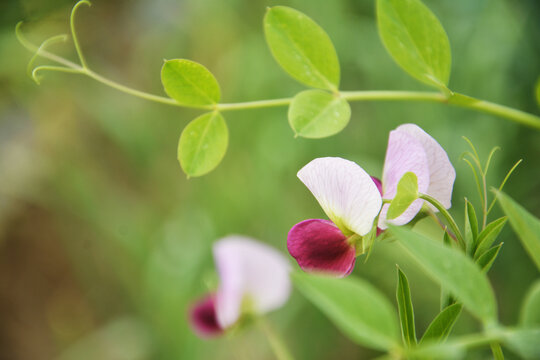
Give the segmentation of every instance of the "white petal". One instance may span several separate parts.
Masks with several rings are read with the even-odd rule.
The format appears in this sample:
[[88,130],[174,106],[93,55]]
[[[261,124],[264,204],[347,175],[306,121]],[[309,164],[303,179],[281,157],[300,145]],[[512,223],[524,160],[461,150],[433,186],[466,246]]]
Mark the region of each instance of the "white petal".
[[305,184],[315,197],[329,218],[341,229],[345,228],[359,235],[365,235],[371,230],[373,222],[381,207],[382,201],[379,191],[370,176],[356,163],[337,157],[316,158],[300,170],[297,175],[301,181]]
[[215,243],[213,248],[214,256],[220,279],[220,284],[216,296],[216,312],[218,323],[224,328],[231,326],[237,321],[241,314],[241,309],[243,302],[247,301],[254,311],[262,314],[282,306],[289,298],[291,287],[289,275],[290,265],[286,258],[279,252],[270,246],[246,237],[234,235],[224,238]]
[[[446,152],[436,140],[415,124],[403,124],[395,130],[409,133],[417,139],[422,145],[427,156],[430,176],[430,182],[427,190],[427,194],[435,198],[446,208],[451,208],[451,199],[453,187],[456,175],[455,170],[450,161]],[[430,205],[433,210],[437,211],[435,208]]]
[[[395,130],[390,132],[384,166],[382,183],[383,187],[383,199],[391,199],[395,196],[398,184],[402,176],[407,172],[412,172],[417,176],[418,182],[418,190],[423,193],[427,191],[430,182],[428,162],[426,153],[421,143],[413,136],[404,131]],[[386,220],[386,215],[389,205],[384,205],[379,218],[379,226],[382,230],[386,228],[386,222],[397,225],[402,225],[407,223],[414,218],[421,208],[423,204],[423,200],[415,200],[407,209],[404,213],[395,219],[391,220]]]

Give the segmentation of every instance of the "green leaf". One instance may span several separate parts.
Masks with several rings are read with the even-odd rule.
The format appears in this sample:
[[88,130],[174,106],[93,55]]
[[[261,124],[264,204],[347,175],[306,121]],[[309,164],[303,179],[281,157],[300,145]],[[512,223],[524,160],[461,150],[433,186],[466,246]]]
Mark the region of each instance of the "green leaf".
[[520,317],[520,325],[524,327],[540,327],[540,280],[537,280],[531,287],[527,293],[524,300],[521,308]]
[[293,281],[301,293],[332,320],[337,327],[341,329],[348,337],[357,343],[372,348],[382,350],[388,350],[398,345],[398,328],[395,311],[387,299],[372,285],[360,279],[351,277],[339,279],[297,272],[292,274]]
[[387,216],[388,219],[394,219],[401,215],[418,197],[418,183],[416,174],[412,172],[406,172],[402,177],[397,185],[397,189],[395,197],[392,200],[388,209]]
[[468,249],[471,249],[473,252],[476,245],[476,241],[478,236],[478,223],[476,213],[474,208],[472,204],[465,198],[465,223],[464,221],[465,229],[465,239]]
[[288,111],[288,117],[290,125],[297,135],[307,138],[321,138],[333,135],[341,131],[349,122],[351,115],[350,107],[347,101],[340,97],[322,90],[308,90],[299,93],[294,97]]
[[442,26],[436,16],[419,0],[377,0],[377,17],[379,33],[387,50],[396,62],[410,75],[423,82],[441,88],[446,88],[449,79],[451,64],[451,54],[449,40]]
[[184,59],[175,59],[173,60],[166,60],[161,71],[161,80],[166,93],[180,104],[187,106],[199,107],[218,103],[220,99],[220,90],[218,82],[209,70],[199,63]]
[[330,39],[323,29],[306,15],[294,9],[283,6],[270,7],[264,18],[264,27],[266,40],[275,59],[288,74],[297,80],[309,86],[334,91],[338,90],[340,77],[340,67],[336,52]]
[[432,240],[409,229],[402,227],[390,226],[391,233],[395,235],[401,245],[424,270],[445,289],[458,299],[468,310],[486,323],[494,322],[496,318],[496,306],[493,291],[485,274],[481,272],[478,266],[463,253],[458,250],[449,247],[439,242]]
[[417,343],[414,319],[414,312],[408,280],[405,274],[398,268],[398,282],[396,295],[398,306],[403,341],[409,347]]
[[451,331],[456,321],[460,314],[462,309],[462,305],[458,303],[447,306],[441,311],[429,325],[420,342],[428,341],[443,341],[447,338]]
[[466,349],[463,344],[452,342],[443,342],[427,341],[416,347],[408,349],[405,359],[424,360],[454,360],[463,359],[466,353]]
[[495,220],[487,225],[483,231],[479,234],[477,242],[477,247],[475,253],[475,258],[477,258],[482,254],[489,249],[498,236],[502,230],[508,219],[507,217],[502,217],[496,220]]
[[517,353],[521,356],[526,359],[540,359],[540,328],[534,328],[530,329],[517,329],[504,332],[504,344]]
[[491,267],[499,252],[503,244],[504,243],[501,243],[491,248],[478,257],[476,261],[478,265],[482,270],[483,272],[487,273]]
[[538,269],[540,270],[540,220],[532,215],[524,208],[507,195],[499,191],[497,193],[497,197],[504,212],[509,218],[511,226],[520,239],[523,245],[535,263]]
[[190,177],[194,177],[203,175],[211,171],[218,165],[225,155],[228,144],[228,131],[226,123],[221,114],[217,112],[210,112],[202,115],[193,120],[186,126],[181,135],[178,147],[178,159],[183,170]]

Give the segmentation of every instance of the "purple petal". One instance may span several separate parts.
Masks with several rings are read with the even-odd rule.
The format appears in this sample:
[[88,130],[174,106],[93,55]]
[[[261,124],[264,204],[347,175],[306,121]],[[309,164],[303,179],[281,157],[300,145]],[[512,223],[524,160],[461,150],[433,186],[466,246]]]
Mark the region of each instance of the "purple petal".
[[382,189],[382,184],[381,180],[376,177],[372,176],[370,176],[372,180],[375,184],[378,190],[382,197],[383,190]]
[[347,239],[339,229],[331,221],[319,219],[308,219],[297,224],[288,232],[287,246],[290,254],[295,258],[302,269],[307,272],[320,272],[329,273],[339,277],[345,276],[351,273],[354,267],[356,255],[354,247],[347,243]]
[[203,338],[207,338],[217,336],[222,334],[223,330],[218,323],[216,315],[215,302],[215,296],[211,294],[197,302],[190,308],[189,312],[190,324],[194,332],[199,336]]

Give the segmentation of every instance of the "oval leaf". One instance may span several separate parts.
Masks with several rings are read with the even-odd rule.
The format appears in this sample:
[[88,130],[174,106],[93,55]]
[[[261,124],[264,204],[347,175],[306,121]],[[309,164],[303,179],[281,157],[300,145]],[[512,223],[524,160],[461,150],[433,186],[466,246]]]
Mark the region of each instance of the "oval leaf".
[[396,237],[401,245],[423,269],[445,289],[458,299],[472,313],[488,324],[496,320],[496,306],[493,291],[486,276],[479,267],[461,252],[403,227],[391,226],[391,231]]
[[388,219],[394,219],[401,215],[418,197],[418,180],[416,175],[412,172],[406,172],[402,177],[397,185],[397,189],[395,197],[392,200],[388,209],[387,216]]
[[302,294],[331,319],[337,327],[341,329],[349,338],[361,345],[381,350],[389,350],[397,345],[398,327],[396,321],[396,315],[389,301],[375,288],[370,284],[360,279],[351,277],[342,279],[311,275],[297,272],[292,277],[295,284]]
[[208,105],[212,105],[218,103],[220,99],[220,90],[218,82],[209,70],[201,64],[185,59],[175,59],[173,60],[166,60],[161,71],[161,80],[166,93],[180,104],[188,106],[198,107]]
[[417,343],[414,319],[414,312],[408,280],[405,274],[398,267],[398,284],[396,294],[403,340],[406,345],[410,347]]
[[334,91],[338,90],[340,75],[339,63],[335,49],[329,37],[321,27],[306,15],[294,9],[283,6],[270,7],[264,18],[264,27],[266,40],[275,59],[288,74],[297,80],[309,86]]
[[216,112],[204,114],[190,122],[183,131],[180,138],[178,148],[178,159],[182,168],[187,175],[194,177],[203,175],[211,171],[218,165],[225,155],[228,144],[228,130],[224,119],[220,113]]
[[447,338],[451,331],[455,323],[461,312],[462,305],[457,303],[448,306],[441,311],[430,324],[424,334],[420,342],[429,341],[443,341]]
[[351,115],[350,106],[346,100],[335,95],[321,90],[309,90],[298,93],[293,99],[288,112],[288,116],[289,122],[295,134],[307,138],[321,138],[330,136],[340,132],[349,122]]
[[540,280],[537,280],[531,287],[527,293],[524,300],[523,304],[521,308],[520,317],[520,324],[525,327],[540,327]]
[[497,197],[504,212],[508,217],[511,225],[515,233],[517,234],[528,253],[535,263],[538,269],[540,270],[540,220],[535,217],[520,205],[507,195],[499,191],[497,193]]
[[419,0],[377,0],[377,17],[379,32],[386,49],[397,63],[412,76],[425,83],[441,88],[446,88],[450,74],[451,62],[451,56],[449,40],[442,26],[436,16]]

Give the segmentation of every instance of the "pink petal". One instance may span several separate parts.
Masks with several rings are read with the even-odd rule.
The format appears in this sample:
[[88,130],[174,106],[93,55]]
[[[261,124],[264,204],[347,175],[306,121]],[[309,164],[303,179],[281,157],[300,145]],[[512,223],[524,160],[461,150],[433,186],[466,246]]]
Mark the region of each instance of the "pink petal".
[[[428,188],[430,180],[428,162],[424,148],[421,143],[413,136],[404,131],[395,130],[390,132],[383,172],[383,199],[391,199],[395,196],[398,183],[403,175],[407,172],[413,172],[417,176],[419,192],[425,193]],[[419,199],[413,202],[404,213],[395,219],[391,220],[386,220],[386,214],[388,210],[389,204],[383,205],[379,219],[379,227],[382,229],[387,229],[386,222],[397,225],[402,225],[407,223],[414,218],[421,208],[424,201]]]
[[190,324],[194,332],[199,336],[203,338],[207,338],[217,336],[222,334],[223,330],[220,326],[217,321],[215,306],[215,296],[211,294],[195,303],[189,310],[189,314]]
[[[426,153],[429,168],[430,180],[429,186],[426,193],[439,201],[446,208],[451,208],[451,199],[453,187],[456,175],[455,170],[450,161],[446,152],[436,140],[415,124],[403,124],[395,130],[405,132],[415,137],[422,145]],[[431,208],[435,211],[438,211],[433,207]]]
[[336,157],[315,158],[300,170],[297,175],[313,194],[329,218],[343,231],[347,233],[355,233],[362,236],[367,234],[372,228],[374,220],[381,208],[382,200],[379,192],[368,174],[358,165],[351,161]]
[[347,239],[339,229],[331,221],[319,219],[308,219],[297,224],[288,232],[287,245],[290,254],[295,258],[302,269],[307,272],[320,272],[329,273],[341,277],[345,276],[351,273],[354,267],[356,256],[354,247],[347,243]]
[[218,323],[222,328],[226,328],[234,324],[242,314],[242,305],[245,300],[249,300],[250,310],[262,314],[280,307],[288,300],[291,289],[291,285],[289,276],[290,268],[289,262],[280,252],[265,244],[243,236],[230,236],[220,240],[213,245],[214,256],[220,279],[220,283],[216,298],[216,310]]

